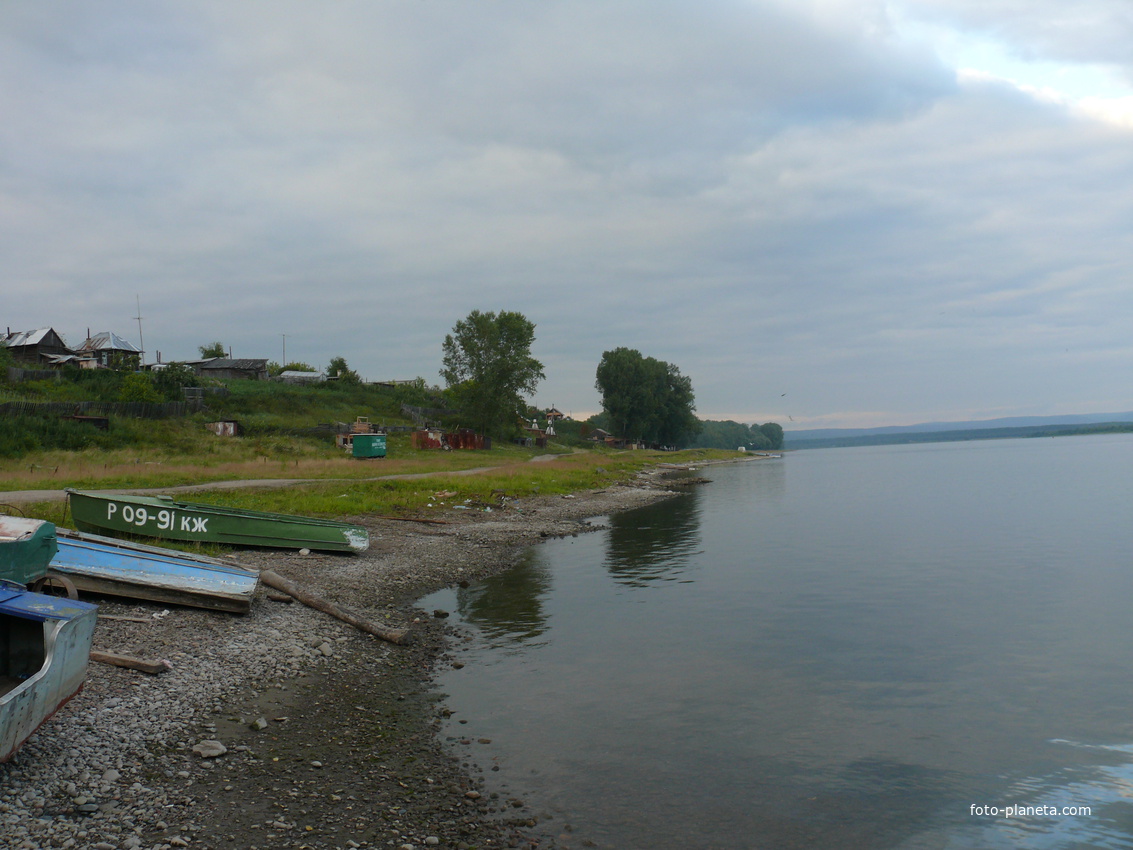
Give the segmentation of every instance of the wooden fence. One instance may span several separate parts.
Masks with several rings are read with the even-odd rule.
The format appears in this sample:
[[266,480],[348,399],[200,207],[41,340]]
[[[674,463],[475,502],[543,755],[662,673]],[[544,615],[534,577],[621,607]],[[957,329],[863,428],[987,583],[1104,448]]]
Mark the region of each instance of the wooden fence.
[[0,417],[35,416],[99,416],[116,415],[136,418],[159,419],[185,416],[200,408],[200,404],[188,402],[149,403],[141,402],[41,402],[13,401],[0,404]]

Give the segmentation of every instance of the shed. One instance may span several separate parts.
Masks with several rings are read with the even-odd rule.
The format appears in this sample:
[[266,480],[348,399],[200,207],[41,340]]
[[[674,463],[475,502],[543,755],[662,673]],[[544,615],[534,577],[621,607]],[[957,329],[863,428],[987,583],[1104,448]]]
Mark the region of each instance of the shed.
[[218,358],[193,361],[186,361],[184,365],[189,366],[199,376],[222,380],[244,379],[255,380],[266,380],[268,376],[267,359],[244,359]]
[[226,437],[237,437],[243,435],[243,427],[238,421],[232,420],[222,420],[220,421],[206,423],[206,428],[213,433],[219,436]]
[[309,372],[293,370],[288,370],[280,373],[276,379],[287,383],[316,383],[326,380],[325,375],[321,372]]

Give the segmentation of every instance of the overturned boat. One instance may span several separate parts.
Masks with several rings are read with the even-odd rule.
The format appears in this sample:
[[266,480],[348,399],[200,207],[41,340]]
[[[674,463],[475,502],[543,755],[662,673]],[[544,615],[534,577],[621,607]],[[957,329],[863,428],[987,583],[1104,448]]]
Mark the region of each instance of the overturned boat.
[[237,613],[247,613],[258,584],[258,573],[217,559],[59,528],[57,532],[58,551],[48,564],[48,576],[64,579],[80,591]]
[[67,489],[74,525],[80,532],[130,534],[166,539],[273,548],[356,552],[365,551],[369,545],[369,533],[364,527],[336,521],[179,501],[167,496],[148,496],[99,493]]

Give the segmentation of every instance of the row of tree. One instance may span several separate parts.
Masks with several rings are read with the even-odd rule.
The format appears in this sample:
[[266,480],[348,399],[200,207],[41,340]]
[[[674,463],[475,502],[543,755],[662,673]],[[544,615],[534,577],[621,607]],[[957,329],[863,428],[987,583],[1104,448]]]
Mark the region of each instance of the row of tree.
[[689,445],[690,448],[717,448],[734,450],[740,448],[761,451],[782,449],[784,439],[782,427],[777,423],[771,422],[760,425],[749,425],[729,420],[722,421],[702,420],[700,431]]

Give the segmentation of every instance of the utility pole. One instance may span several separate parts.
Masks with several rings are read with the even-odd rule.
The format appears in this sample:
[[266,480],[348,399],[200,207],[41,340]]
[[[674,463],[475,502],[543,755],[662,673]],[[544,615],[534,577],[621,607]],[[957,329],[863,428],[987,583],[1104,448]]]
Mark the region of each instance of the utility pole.
[[140,307],[140,296],[136,295],[138,315],[136,317],[139,327],[139,339],[141,354],[140,361],[140,365],[144,365],[145,361],[144,341],[142,331],[142,318]]
[[281,367],[285,367],[287,363],[286,354],[286,334],[280,334],[283,340],[283,355],[281,363]]

